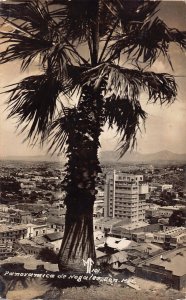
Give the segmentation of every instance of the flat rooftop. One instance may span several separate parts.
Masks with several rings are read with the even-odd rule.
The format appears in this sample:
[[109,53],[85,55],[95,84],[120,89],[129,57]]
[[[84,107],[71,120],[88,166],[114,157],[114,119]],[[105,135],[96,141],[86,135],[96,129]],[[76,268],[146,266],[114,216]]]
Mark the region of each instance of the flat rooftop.
[[117,224],[118,226],[121,222],[122,223],[126,222],[123,220],[122,222],[121,219],[113,218],[101,218],[99,219],[94,219],[94,223],[95,225],[98,224],[106,226],[110,226],[115,225]]
[[60,225],[64,225],[65,223],[65,218],[63,217],[56,217],[50,216],[52,217],[48,217],[46,221],[47,223]]
[[36,224],[30,223],[25,225],[28,229],[28,227],[37,228],[41,228],[39,227],[43,228],[41,227],[46,227],[46,224]]
[[132,223],[120,225],[118,227],[122,228],[123,229],[130,230],[134,230],[139,228],[148,226],[150,224],[143,222],[140,222],[136,223]]
[[170,227],[172,228],[168,228],[164,230],[158,232],[155,234],[160,234],[165,235],[163,234],[169,235],[173,236],[171,237],[177,236],[186,232],[186,228],[184,227]]
[[153,265],[164,267],[166,270],[171,271],[172,271],[173,274],[178,276],[182,276],[186,274],[186,247],[184,248],[176,249],[171,251],[162,253],[162,259],[160,254],[156,257],[147,261],[146,260],[146,265],[150,266],[150,265],[154,264]]
[[183,209],[186,207],[183,205],[178,205],[174,206],[165,206],[159,207],[160,211],[161,209],[166,210],[178,210]]
[[45,238],[51,242],[54,241],[62,239],[64,235],[64,232],[52,232],[54,233],[49,233],[44,236]]
[[7,232],[17,231],[20,230],[25,230],[23,229],[27,230],[26,224],[22,225],[24,224],[16,225],[7,225],[4,224],[0,225],[0,233]]

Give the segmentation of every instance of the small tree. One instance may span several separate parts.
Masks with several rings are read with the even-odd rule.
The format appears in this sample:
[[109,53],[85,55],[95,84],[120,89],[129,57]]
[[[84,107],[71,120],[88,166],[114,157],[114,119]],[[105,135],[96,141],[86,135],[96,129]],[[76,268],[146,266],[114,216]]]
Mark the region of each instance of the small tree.
[[58,256],[54,250],[47,247],[46,248],[42,248],[37,258],[42,260],[46,262],[50,262],[56,264],[58,263]]
[[180,209],[175,211],[174,211],[170,217],[169,220],[169,225],[172,226],[176,226],[178,227],[185,226],[186,220],[186,209]]

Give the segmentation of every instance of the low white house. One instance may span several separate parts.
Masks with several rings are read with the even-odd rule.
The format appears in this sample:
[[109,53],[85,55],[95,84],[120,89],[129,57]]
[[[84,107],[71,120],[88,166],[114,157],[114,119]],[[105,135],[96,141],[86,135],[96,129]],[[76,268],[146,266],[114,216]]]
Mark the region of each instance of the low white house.
[[104,238],[104,233],[101,231],[94,231],[94,240],[99,240],[103,238]]
[[129,247],[129,246],[134,242],[125,238],[119,239],[120,238],[111,237],[107,237],[106,242],[107,246],[111,248],[115,249],[119,251],[123,250]]
[[47,232],[47,226],[42,224],[43,225],[38,225],[30,223],[31,224],[26,224],[27,230],[27,234],[26,238],[31,238],[39,236],[42,236],[46,234]]

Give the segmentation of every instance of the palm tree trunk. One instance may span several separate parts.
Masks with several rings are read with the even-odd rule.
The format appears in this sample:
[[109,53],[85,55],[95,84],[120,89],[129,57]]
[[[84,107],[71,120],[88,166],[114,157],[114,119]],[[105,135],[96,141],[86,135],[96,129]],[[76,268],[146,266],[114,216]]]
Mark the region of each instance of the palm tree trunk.
[[65,269],[82,272],[86,271],[86,265],[84,265],[83,260],[87,261],[88,258],[91,258],[95,263],[96,257],[94,244],[93,229],[93,217],[92,213],[85,213],[80,215],[74,214],[73,215],[71,210],[67,210],[65,228],[65,232],[59,258],[59,270],[65,270]]
[[83,264],[83,259],[86,260],[90,258],[95,262],[96,257],[95,252],[93,232],[93,207],[95,199],[95,183],[98,172],[101,171],[97,154],[99,146],[99,138],[101,131],[102,120],[100,116],[101,116],[103,101],[100,90],[95,92],[90,86],[83,87],[83,88],[80,100],[72,122],[73,131],[69,129],[68,146],[67,152],[68,160],[66,168],[67,175],[64,180],[63,184],[66,191],[66,196],[65,203],[67,207],[65,229],[64,236],[59,255],[59,269],[61,270],[66,267],[82,271],[87,268]]

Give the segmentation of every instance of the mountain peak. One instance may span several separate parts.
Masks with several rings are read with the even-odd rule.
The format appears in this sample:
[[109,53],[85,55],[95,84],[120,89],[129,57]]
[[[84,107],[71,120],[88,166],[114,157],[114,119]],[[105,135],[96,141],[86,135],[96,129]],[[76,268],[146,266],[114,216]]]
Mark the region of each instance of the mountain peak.
[[157,162],[160,161],[177,161],[181,162],[181,161],[185,162],[186,160],[186,154],[180,154],[174,153],[168,150],[163,150],[158,152],[145,154],[137,152],[128,152],[119,160],[118,161],[119,156],[118,152],[114,151],[102,151],[100,154],[100,160],[106,162],[127,162],[147,162],[147,163],[155,161]]

